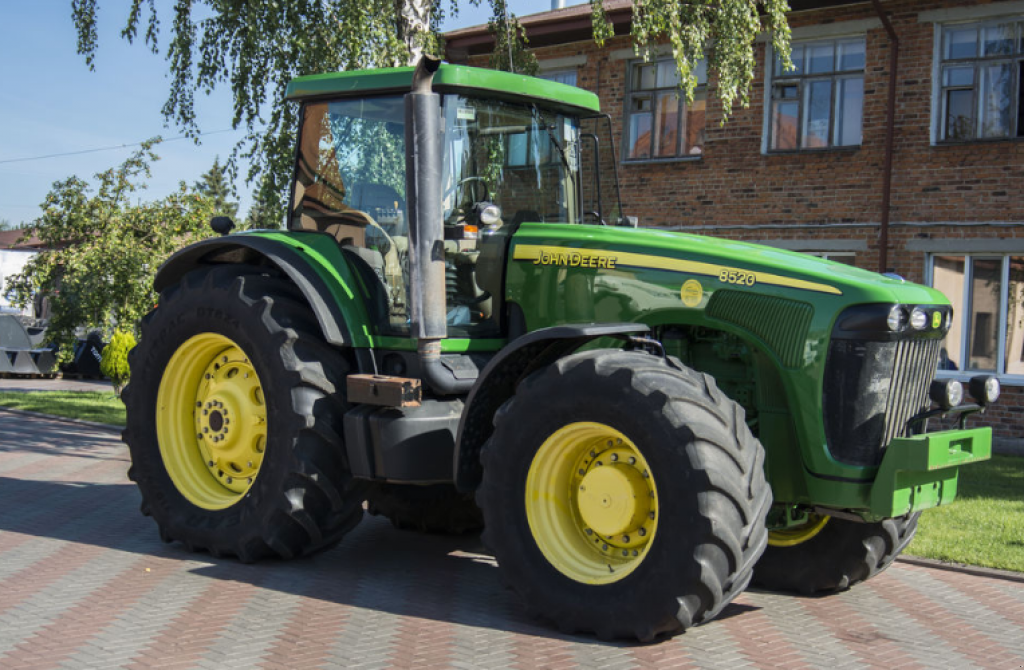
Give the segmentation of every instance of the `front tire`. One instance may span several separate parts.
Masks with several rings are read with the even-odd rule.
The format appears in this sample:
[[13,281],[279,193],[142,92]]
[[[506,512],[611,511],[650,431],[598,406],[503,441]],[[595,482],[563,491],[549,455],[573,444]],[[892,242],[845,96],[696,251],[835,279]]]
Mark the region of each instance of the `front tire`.
[[829,517],[812,517],[804,527],[786,531],[770,533],[768,547],[755,567],[753,583],[766,589],[799,593],[805,595],[843,591],[884,571],[912,540],[916,532],[920,512],[916,514],[875,523],[860,523]]
[[722,394],[710,377],[645,353],[601,350],[571,355],[528,377],[495,416],[495,431],[483,450],[484,475],[478,497],[485,519],[484,541],[494,552],[505,581],[523,598],[531,614],[549,620],[565,632],[592,632],[604,639],[626,637],[645,641],[708,621],[745,588],[766,541],[765,516],[772,498],[763,472],[764,450],[747,428],[742,409]]
[[236,556],[247,562],[266,556],[292,557],[311,553],[333,545],[362,518],[362,492],[349,475],[340,429],[347,404],[342,396],[348,365],[340,352],[323,343],[316,319],[298,291],[284,279],[253,266],[226,265],[193,271],[161,294],[159,306],[143,320],[140,343],[131,354],[132,379],[124,394],[128,415],[124,437],[132,456],[130,474],[143,496],[142,511],[154,518],[165,541],[179,540],[189,549]]

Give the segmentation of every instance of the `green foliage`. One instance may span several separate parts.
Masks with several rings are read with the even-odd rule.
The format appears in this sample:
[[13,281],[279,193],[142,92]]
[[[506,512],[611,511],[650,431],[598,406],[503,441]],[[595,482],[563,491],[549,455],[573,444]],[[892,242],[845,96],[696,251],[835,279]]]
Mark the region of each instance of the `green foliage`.
[[513,72],[533,76],[537,74],[539,67],[536,57],[527,49],[528,41],[526,32],[515,15],[509,13],[506,0],[492,0],[493,15],[488,22],[488,30],[494,38],[495,44],[489,63],[492,69]]
[[[692,101],[697,82],[696,67],[700,58],[707,58],[708,70],[717,74],[717,92],[723,108],[723,123],[736,102],[745,108],[749,103],[749,85],[755,74],[755,60],[752,46],[758,34],[765,30],[770,32],[775,51],[783,60],[786,67],[791,67],[789,42],[790,32],[785,15],[790,10],[786,0],[728,0],[716,2],[704,1],[689,3],[672,0],[635,0],[631,32],[637,53],[649,58],[652,54],[652,47],[664,40],[668,40],[681,80],[681,85],[687,101]],[[601,29],[595,28],[595,38],[600,45],[612,33],[605,17],[601,0],[590,0],[594,10],[595,27],[603,22]]]
[[917,535],[907,550],[908,554],[941,560],[1024,572],[1024,457],[996,455],[989,461],[964,466],[960,471],[958,498],[953,504],[924,512],[921,517]]
[[38,292],[49,297],[52,313],[47,337],[60,346],[62,361],[72,356],[76,331],[98,329],[109,335],[113,329],[132,330],[137,322],[158,301],[152,285],[156,269],[172,253],[187,244],[213,235],[207,224],[213,212],[212,200],[190,190],[183,182],[176,192],[157,202],[139,202],[136,194],[149,174],[149,163],[157,158],[152,149],[158,140],[149,140],[119,166],[96,175],[98,186],[94,191],[87,182],[74,176],[54,183],[42,206],[44,215],[35,223],[35,232],[47,248],[29,260],[22,273],[9,278],[10,294],[14,303],[25,307]]
[[234,195],[232,186],[226,170],[226,166],[221,165],[217,156],[211,169],[200,178],[194,185],[194,189],[199,193],[213,200],[213,212],[215,216],[227,216],[233,220],[237,217],[238,203],[228,200]]
[[[131,43],[139,39],[156,54],[163,43],[169,69],[170,91],[162,111],[165,117],[195,139],[199,134],[194,105],[196,93],[207,93],[219,86],[229,86],[233,96],[233,126],[248,130],[227,161],[231,167],[239,157],[250,160],[249,182],[259,184],[261,202],[270,210],[283,211],[292,166],[298,106],[284,102],[286,85],[294,76],[409,63],[421,51],[439,54],[444,50],[438,27],[447,15],[458,15],[458,0],[291,0],[177,0],[173,3],[157,3],[152,0],[131,0],[122,36]],[[749,85],[754,75],[753,41],[761,30],[770,30],[776,50],[788,62],[789,31],[785,18],[787,0],[726,0],[679,3],[675,0],[635,0],[632,36],[639,53],[650,53],[650,47],[666,42],[671,46],[687,99],[691,99],[696,85],[695,66],[708,49],[709,70],[717,74],[717,90],[727,116],[734,103],[747,105]],[[496,66],[511,62],[517,71],[530,72],[532,56],[525,49],[524,34],[516,19],[508,14],[505,0],[489,0],[496,29]],[[98,36],[99,0],[71,0],[72,17],[78,30],[78,51],[93,68]],[[591,0],[595,39],[600,45],[613,34],[601,0]],[[163,17],[170,27],[168,37],[162,34],[158,5],[168,14]]]
[[136,339],[132,333],[118,329],[113,334],[108,344],[104,347],[100,364],[100,371],[113,382],[115,395],[120,396],[122,390],[129,380],[130,376],[130,370],[128,360],[128,354],[136,344]]

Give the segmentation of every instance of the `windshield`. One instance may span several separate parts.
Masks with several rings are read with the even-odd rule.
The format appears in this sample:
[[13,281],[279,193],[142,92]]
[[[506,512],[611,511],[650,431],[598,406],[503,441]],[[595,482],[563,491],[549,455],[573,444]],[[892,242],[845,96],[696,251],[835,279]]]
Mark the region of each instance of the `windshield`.
[[450,226],[467,217],[478,203],[488,202],[499,206],[504,223],[517,223],[525,221],[581,223],[578,170],[579,124],[576,118],[541,109],[534,106],[446,94],[444,101],[445,141],[443,174],[445,222]]

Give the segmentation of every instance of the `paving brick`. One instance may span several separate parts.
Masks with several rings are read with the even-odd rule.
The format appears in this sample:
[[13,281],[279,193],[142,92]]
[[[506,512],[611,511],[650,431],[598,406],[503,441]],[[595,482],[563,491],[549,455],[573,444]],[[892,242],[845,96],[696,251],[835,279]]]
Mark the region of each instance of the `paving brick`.
[[[125,450],[111,435],[88,430],[74,440],[61,423],[56,441],[70,452],[40,451],[50,464],[19,479],[0,476],[0,669],[198,668],[473,668],[588,668],[610,670],[637,668],[906,668],[1024,667],[1024,583],[898,563],[870,582],[829,598],[801,598],[748,590],[715,621],[650,646],[604,642],[588,636],[567,636],[527,618],[514,593],[501,587],[495,562],[484,555],[477,537],[440,537],[397,531],[381,518],[367,518],[340,546],[309,559],[248,565],[185,552],[181,546],[160,543],[154,523],[138,514],[138,493],[125,479]],[[51,421],[18,419],[26,450],[47,444]],[[6,458],[12,454],[10,423],[0,412],[0,440]],[[47,472],[60,476],[55,482],[37,478]]]

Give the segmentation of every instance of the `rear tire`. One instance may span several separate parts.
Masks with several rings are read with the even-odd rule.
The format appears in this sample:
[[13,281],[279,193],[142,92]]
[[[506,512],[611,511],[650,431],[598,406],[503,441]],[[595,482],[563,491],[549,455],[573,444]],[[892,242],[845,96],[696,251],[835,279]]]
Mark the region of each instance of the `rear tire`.
[[247,562],[266,556],[291,557],[316,552],[334,544],[361,519],[363,491],[350,477],[340,430],[347,405],[342,392],[349,367],[341,353],[323,342],[317,322],[298,290],[282,278],[252,266],[226,265],[193,271],[161,294],[159,306],[143,320],[140,343],[131,353],[132,380],[123,393],[128,413],[124,436],[133,460],[128,473],[143,494],[142,511],[154,518],[165,541],[181,541],[188,549],[235,556]]
[[763,472],[764,451],[745,423],[743,410],[722,393],[710,377],[645,353],[601,350],[570,355],[528,377],[495,416],[495,431],[483,450],[483,480],[477,497],[485,516],[484,543],[494,551],[504,580],[521,596],[532,615],[551,621],[564,632],[592,632],[604,639],[624,637],[648,641],[661,634],[672,634],[711,619],[748,585],[753,566],[768,540],[764,522],[772,497]]
[[430,533],[451,534],[463,534],[478,531],[483,527],[483,516],[476,504],[472,493],[468,494],[461,493],[452,484],[437,484],[425,486],[380,483],[372,485],[367,494],[369,514],[387,517],[396,528]]
[[919,513],[913,515],[871,523],[860,523],[829,517],[816,533],[807,533],[806,539],[800,542],[798,533],[783,534],[771,533],[767,549],[755,567],[753,581],[755,585],[771,590],[795,592],[805,595],[843,591],[884,571],[911,541],[916,533]]

